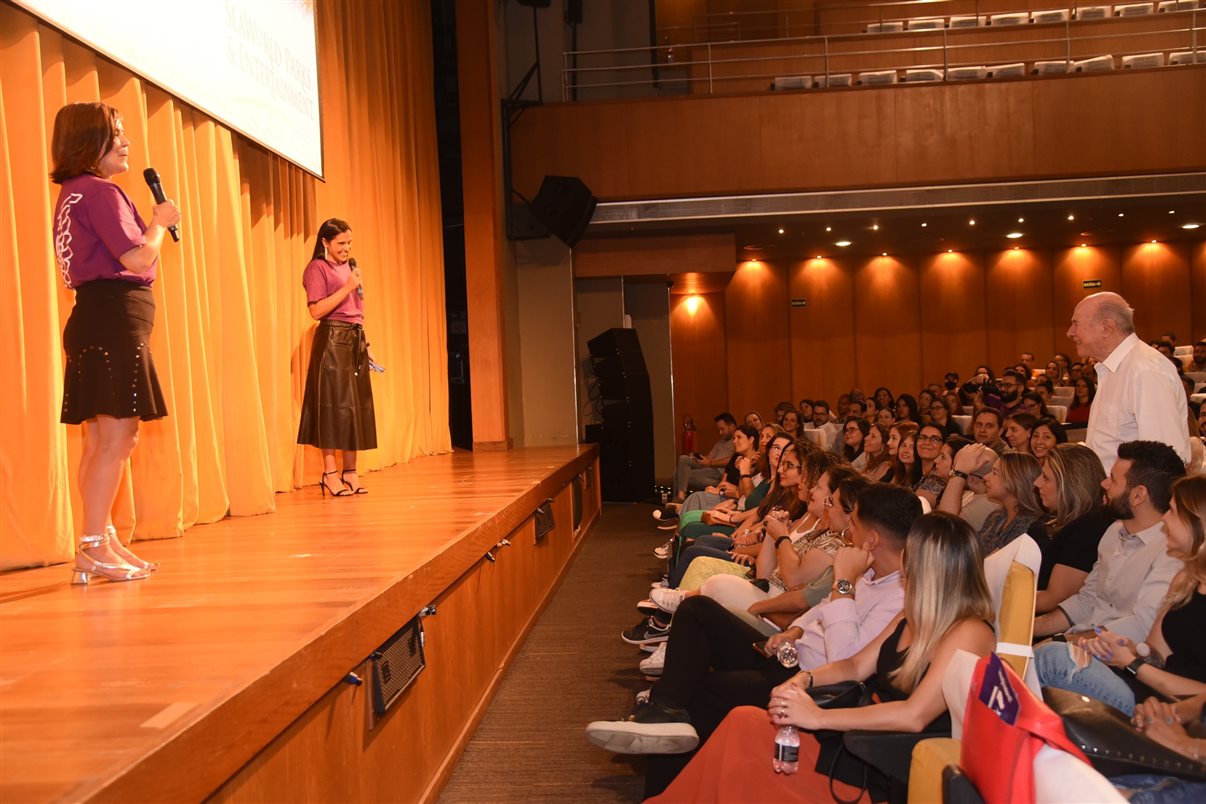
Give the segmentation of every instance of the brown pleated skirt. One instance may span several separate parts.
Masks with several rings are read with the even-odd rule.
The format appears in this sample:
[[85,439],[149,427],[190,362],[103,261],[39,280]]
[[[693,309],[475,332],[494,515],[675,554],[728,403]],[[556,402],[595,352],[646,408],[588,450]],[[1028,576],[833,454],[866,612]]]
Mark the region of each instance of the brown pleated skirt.
[[368,363],[367,344],[362,325],[324,319],[318,326],[308,368],[297,443],[321,448],[359,451],[377,448],[375,417]]
[[66,424],[79,424],[100,415],[149,421],[167,416],[167,410],[150,351],[150,342],[156,308],[151,288],[122,280],[94,280],[76,288],[76,301],[62,335],[66,361],[61,421]]

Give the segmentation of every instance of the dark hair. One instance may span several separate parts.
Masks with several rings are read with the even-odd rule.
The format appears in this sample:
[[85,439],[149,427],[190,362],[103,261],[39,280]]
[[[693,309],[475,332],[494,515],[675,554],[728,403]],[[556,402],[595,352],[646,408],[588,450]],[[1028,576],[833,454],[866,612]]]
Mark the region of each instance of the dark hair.
[[1057,444],[1063,444],[1068,442],[1068,438],[1066,430],[1058,420],[1051,416],[1045,416],[1036,420],[1030,429],[1032,436],[1035,430],[1040,426],[1047,427],[1055,437]]
[[1161,442],[1149,441],[1131,441],[1120,444],[1118,448],[1118,459],[1132,462],[1126,476],[1128,490],[1143,485],[1155,509],[1162,514],[1168,512],[1172,483],[1186,474],[1184,462],[1172,447]]
[[859,495],[857,506],[857,515],[861,521],[876,529],[879,534],[890,539],[899,547],[903,547],[910,529],[923,512],[920,500],[915,494],[901,487],[884,483],[873,483]]
[[1039,405],[1040,413],[1040,418],[1045,417],[1050,415],[1042,396],[1035,392],[1031,391],[1022,394],[1022,400],[1031,401]]
[[323,222],[318,229],[312,260],[325,259],[326,251],[323,241],[331,241],[340,234],[348,232],[352,229],[347,222],[336,218],[332,218]]
[[889,400],[889,404],[893,404],[895,400],[893,395],[891,391],[886,387],[881,386],[875,389],[871,397],[876,398],[879,394],[881,390],[887,393]]
[[115,108],[100,102],[67,104],[58,111],[54,120],[51,151],[54,166],[49,178],[57,184],[86,173],[98,175],[100,159],[106,155],[112,147],[118,131],[117,127],[120,116]]
[[896,406],[903,402],[908,410],[906,416],[901,420],[910,420],[920,425],[921,419],[917,400],[911,395],[906,393],[899,396],[895,401]]
[[847,461],[852,461],[863,452],[861,442],[858,449],[852,451],[850,447],[844,443],[845,429],[851,422],[855,423],[861,434],[864,440],[870,431],[871,425],[865,418],[854,416],[849,416],[843,421],[842,428],[843,445],[841,449],[842,455]]
[[961,435],[952,435],[947,438],[944,445],[951,447],[952,463],[955,456],[964,448],[975,443]]
[[718,423],[723,422],[732,426],[736,426],[736,420],[732,413],[728,412],[722,412],[714,418],[714,422]]
[[1025,375],[1014,367],[1003,372],[1002,379],[1006,378],[1006,377],[1014,379],[1021,385],[1025,386],[1026,379]]
[[803,399],[799,400],[799,406],[808,405],[811,407],[814,404],[812,399]]
[[813,402],[813,406],[814,410],[819,407],[823,407],[827,410],[831,410],[830,404],[826,401],[822,399],[818,399]]
[[751,440],[754,448],[755,449],[759,448],[760,436],[759,430],[751,425],[743,424],[736,428],[737,431],[742,433]]
[[1090,406],[1095,398],[1096,390],[1096,383],[1088,375],[1082,374],[1073,384],[1073,398],[1069,410],[1080,407],[1082,404],[1078,396],[1075,392],[1075,383],[1083,381],[1086,384],[1088,392],[1088,399],[1085,405]]
[[997,419],[997,423],[999,427],[1003,424],[1004,417],[998,409],[991,407],[985,407],[975,412],[973,419],[973,423],[982,415],[986,413],[992,415]]
[[[840,495],[841,509],[847,514],[851,513],[864,492],[871,486],[872,482],[860,474],[855,473],[850,475],[843,474],[835,485],[830,486]],[[834,477],[834,472],[830,471],[831,481]]]
[[1054,393],[1054,382],[1048,377],[1044,376],[1036,381],[1036,387],[1043,387],[1047,389],[1049,393]]

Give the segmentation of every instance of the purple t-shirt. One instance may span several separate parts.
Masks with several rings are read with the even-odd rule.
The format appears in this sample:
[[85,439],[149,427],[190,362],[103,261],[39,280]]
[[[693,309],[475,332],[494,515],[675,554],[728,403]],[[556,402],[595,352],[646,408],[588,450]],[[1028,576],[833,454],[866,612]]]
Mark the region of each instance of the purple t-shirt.
[[120,280],[150,286],[154,283],[158,262],[157,258],[143,274],[127,271],[119,260],[120,256],[144,244],[146,226],[129,198],[117,184],[90,174],[83,174],[63,181],[54,214],[54,246],[57,264],[67,288],[74,288],[96,279]]
[[[351,268],[347,263],[335,265],[324,259],[316,259],[309,263],[303,273],[302,282],[306,292],[307,303],[314,303],[329,297],[343,287],[351,273]],[[353,291],[324,318],[356,324],[363,324],[363,301],[359,293]]]

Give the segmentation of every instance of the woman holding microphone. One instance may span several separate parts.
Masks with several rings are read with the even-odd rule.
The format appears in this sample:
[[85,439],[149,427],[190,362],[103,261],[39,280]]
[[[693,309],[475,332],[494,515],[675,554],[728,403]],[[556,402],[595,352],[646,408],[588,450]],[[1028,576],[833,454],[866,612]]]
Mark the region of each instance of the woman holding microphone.
[[[352,234],[348,222],[333,218],[321,223],[312,258],[302,275],[310,316],[320,322],[316,332],[308,368],[298,439],[298,443],[318,447],[323,454],[323,472],[319,483],[322,493],[338,497],[368,493],[360,484],[356,471],[357,451],[376,448],[375,418],[369,370],[384,371],[371,357],[363,328],[363,293],[360,287],[360,271],[350,257]],[[343,451],[342,472],[336,466],[336,449]]]
[[83,529],[71,582],[84,585],[97,576],[116,581],[145,579],[158,566],[138,558],[119,541],[110,516],[124,464],[137,443],[139,423],[168,415],[149,348],[156,306],[151,290],[166,229],[180,222],[180,212],[171,200],[154,206],[148,226],[123,190],[110,179],[129,170],[129,145],[117,110],[100,102],[67,104],[56,115],[51,148],[54,167],[50,178],[62,187],[54,212],[54,243],[57,266],[67,287],[75,290],[76,300],[63,334],[66,363],[61,421],[67,424],[86,424],[78,479],[83,505]]

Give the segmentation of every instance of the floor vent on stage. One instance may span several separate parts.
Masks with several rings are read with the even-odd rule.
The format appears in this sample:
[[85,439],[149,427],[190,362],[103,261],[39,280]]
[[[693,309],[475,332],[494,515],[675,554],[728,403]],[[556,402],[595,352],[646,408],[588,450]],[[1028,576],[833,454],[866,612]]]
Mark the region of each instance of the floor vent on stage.
[[552,498],[549,498],[540,506],[536,510],[534,515],[535,523],[535,539],[538,543],[549,533],[554,530],[555,526],[553,511],[552,512],[553,502]]
[[372,684],[372,704],[374,713],[379,716],[386,713],[426,666],[424,650],[424,636],[421,619],[436,613],[432,605],[425,608],[370,655]]

